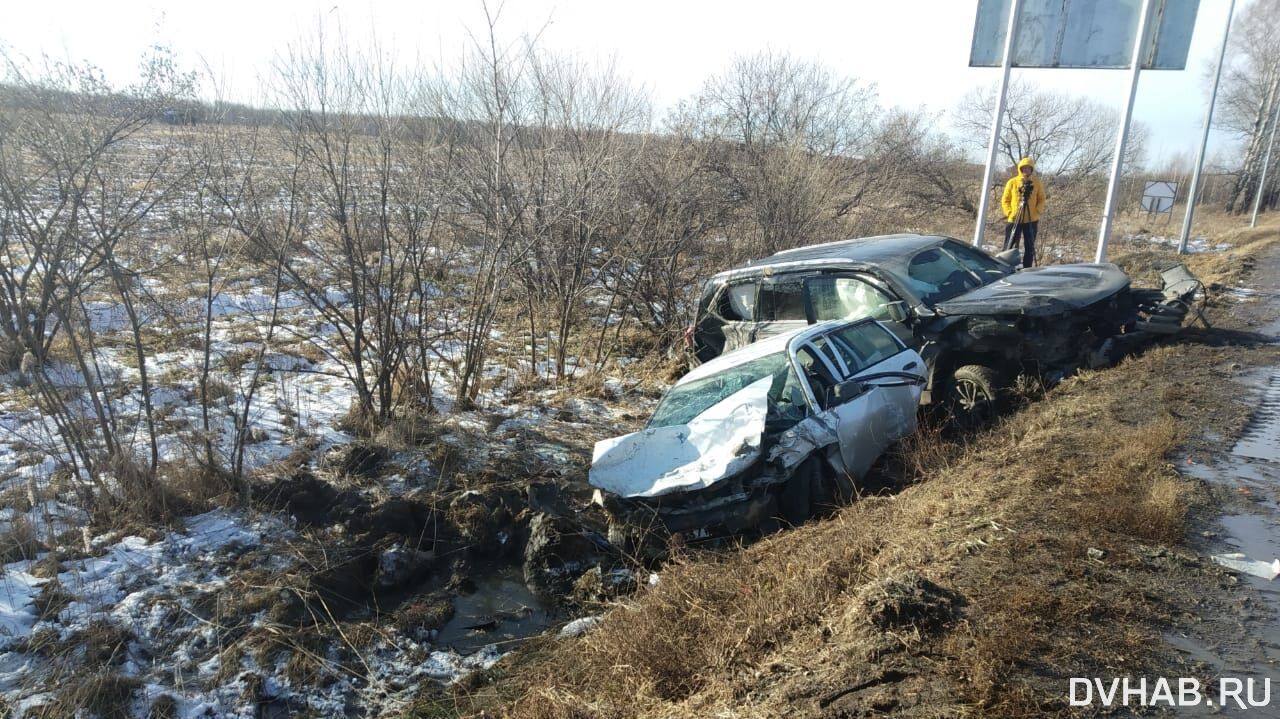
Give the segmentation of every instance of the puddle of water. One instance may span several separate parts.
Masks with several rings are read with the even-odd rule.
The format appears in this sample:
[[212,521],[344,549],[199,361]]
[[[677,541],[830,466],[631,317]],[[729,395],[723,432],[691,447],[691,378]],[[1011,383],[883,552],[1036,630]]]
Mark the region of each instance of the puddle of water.
[[1270,461],[1280,462],[1280,372],[1276,372],[1271,375],[1256,412],[1253,418],[1233,448],[1233,453],[1239,456]]
[[449,647],[461,654],[470,654],[490,644],[496,644],[503,651],[516,642],[540,632],[561,619],[557,610],[527,590],[520,567],[501,568],[477,580],[475,592],[454,597],[454,615],[441,629],[434,642],[437,647]]
[[1260,509],[1269,509],[1280,512],[1280,463],[1259,462],[1242,458],[1229,464],[1210,463],[1180,464],[1179,471],[1193,478],[1234,489],[1240,494],[1258,503]]
[[[1223,516],[1220,521],[1229,534],[1227,541],[1237,547],[1243,553],[1260,558],[1265,554],[1280,556],[1280,528],[1273,518],[1259,514],[1237,514]],[[1267,556],[1268,561],[1273,557]]]

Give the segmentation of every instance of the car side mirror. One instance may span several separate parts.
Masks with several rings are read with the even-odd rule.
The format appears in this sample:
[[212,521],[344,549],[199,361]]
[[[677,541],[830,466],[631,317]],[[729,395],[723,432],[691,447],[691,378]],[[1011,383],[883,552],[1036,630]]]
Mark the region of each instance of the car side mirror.
[[902,323],[906,321],[908,317],[908,310],[905,302],[900,300],[889,303],[885,305],[890,319],[895,322]]
[[1012,248],[996,254],[995,257],[1002,262],[1016,268],[1020,264],[1021,258],[1021,252],[1019,248]]
[[835,386],[831,391],[831,396],[827,406],[830,406],[846,402],[858,396],[867,390],[867,385],[858,379],[850,379]]

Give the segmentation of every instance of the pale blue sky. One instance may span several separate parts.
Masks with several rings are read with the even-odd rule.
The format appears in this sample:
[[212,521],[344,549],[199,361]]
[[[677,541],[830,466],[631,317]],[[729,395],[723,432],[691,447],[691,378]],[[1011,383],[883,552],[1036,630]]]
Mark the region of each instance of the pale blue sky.
[[[724,69],[734,56],[771,48],[815,60],[876,85],[883,104],[950,110],[968,90],[998,80],[999,70],[966,66],[978,0],[913,0],[909,2],[787,0],[783,2],[689,0],[506,0],[498,30],[507,39],[540,32],[541,46],[590,58],[615,58],[620,69],[651,92],[659,110],[696,92],[707,77]],[[119,83],[132,78],[141,50],[155,43],[172,45],[185,63],[208,63],[238,100],[258,100],[258,79],[286,44],[312,32],[320,22],[340,22],[348,39],[362,41],[372,36],[403,58],[449,63],[468,41],[468,27],[479,33],[484,19],[479,0],[420,0],[414,3],[385,0],[226,0],[219,2],[120,0],[89,2],[11,0],[0,25],[0,43],[31,57],[43,51],[62,58],[91,60]],[[1208,94],[1205,70],[1215,59],[1229,0],[1202,0],[1186,71],[1143,72],[1134,117],[1152,129],[1149,157],[1195,153]],[[1118,108],[1124,102],[1128,84],[1127,70],[1014,70],[1015,74],[1048,88],[1083,94]],[[1225,148],[1221,137],[1210,142],[1210,155]]]

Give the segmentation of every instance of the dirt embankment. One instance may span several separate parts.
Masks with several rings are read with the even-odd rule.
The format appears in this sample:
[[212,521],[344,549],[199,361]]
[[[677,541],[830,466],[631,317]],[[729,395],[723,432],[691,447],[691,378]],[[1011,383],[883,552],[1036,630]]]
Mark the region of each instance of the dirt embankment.
[[[1252,410],[1233,379],[1253,365],[1280,363],[1280,350],[1225,299],[1211,310],[1214,329],[1196,328],[1111,368],[1074,377],[962,446],[925,434],[901,450],[909,486],[894,496],[865,498],[834,516],[734,552],[680,557],[661,570],[661,580],[608,612],[598,626],[580,639],[533,643],[493,669],[443,693],[425,693],[419,708],[528,717],[700,716],[1068,716],[1067,679],[1074,676],[1195,676],[1195,670],[1163,638],[1172,630],[1195,634],[1201,617],[1226,611],[1233,579],[1190,543],[1216,512],[1213,494],[1175,465],[1186,450],[1211,454],[1239,432]],[[1248,277],[1252,256],[1280,250],[1275,229],[1226,238],[1237,246],[1227,255],[1192,260],[1205,279],[1227,285],[1266,280]]]

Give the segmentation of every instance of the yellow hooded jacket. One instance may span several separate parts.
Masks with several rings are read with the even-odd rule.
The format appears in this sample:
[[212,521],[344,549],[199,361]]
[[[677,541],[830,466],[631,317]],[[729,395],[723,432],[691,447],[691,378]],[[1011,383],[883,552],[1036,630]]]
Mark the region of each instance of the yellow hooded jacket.
[[1002,208],[1007,221],[1012,223],[1021,219],[1022,222],[1033,222],[1038,221],[1046,202],[1046,196],[1042,179],[1033,175],[1032,182],[1032,189],[1027,205],[1027,216],[1022,218],[1017,217],[1020,208],[1023,183],[1021,168],[1025,166],[1030,166],[1034,168],[1034,162],[1029,158],[1023,158],[1019,161],[1017,174],[1005,183],[1002,198]]

